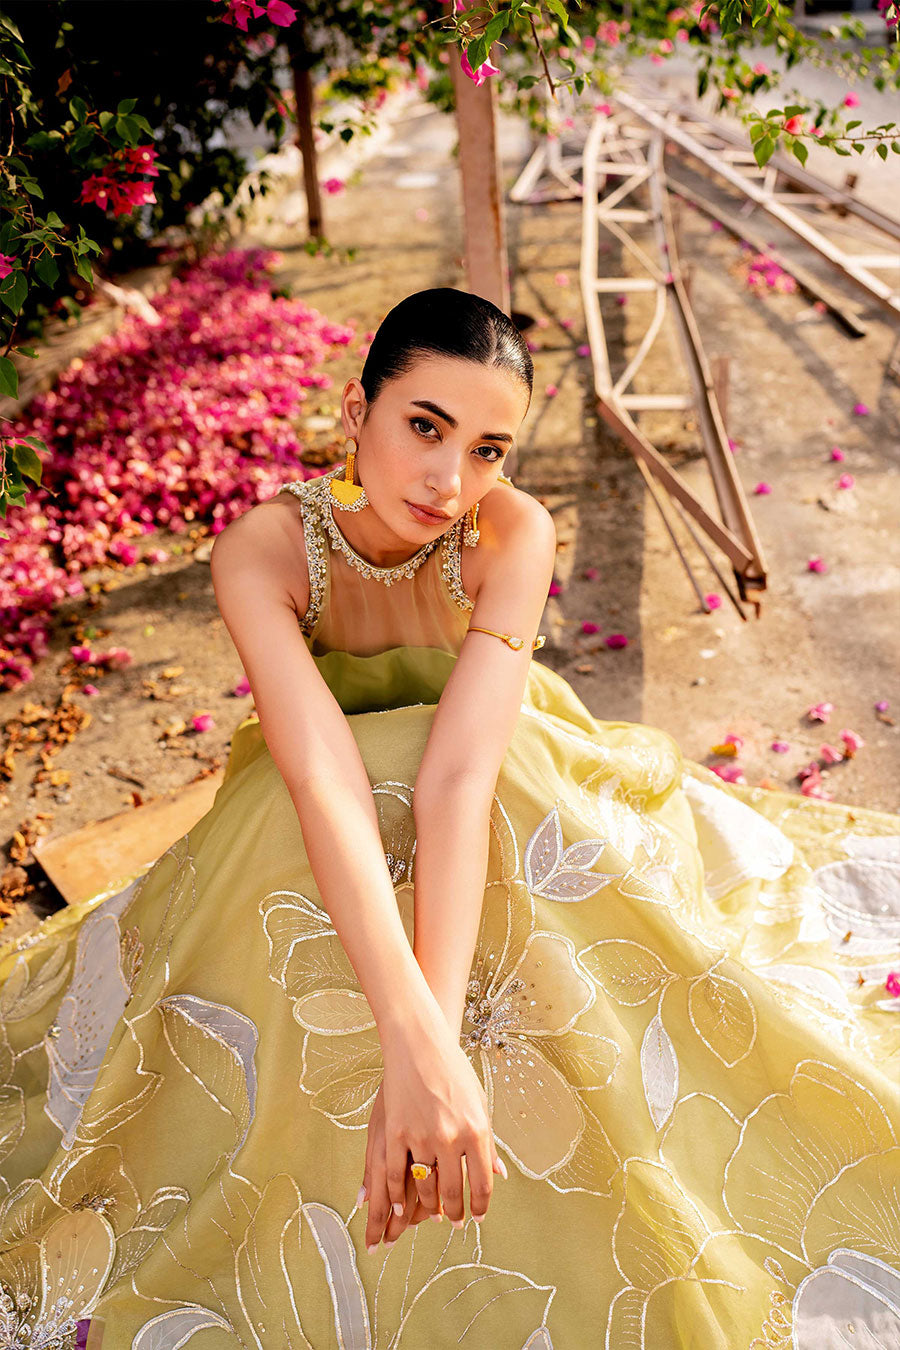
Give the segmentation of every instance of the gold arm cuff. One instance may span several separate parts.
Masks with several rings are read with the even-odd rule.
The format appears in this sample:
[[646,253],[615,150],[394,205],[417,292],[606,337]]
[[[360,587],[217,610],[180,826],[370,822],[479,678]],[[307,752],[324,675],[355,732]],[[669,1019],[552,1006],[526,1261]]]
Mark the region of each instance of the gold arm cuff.
[[[524,647],[525,643],[524,639],[495,631],[485,627],[477,626],[470,624],[467,631],[481,631],[496,636],[505,642],[507,645],[516,650],[520,650]],[[532,644],[532,650],[536,650],[542,647],[546,640],[545,635],[539,635]]]

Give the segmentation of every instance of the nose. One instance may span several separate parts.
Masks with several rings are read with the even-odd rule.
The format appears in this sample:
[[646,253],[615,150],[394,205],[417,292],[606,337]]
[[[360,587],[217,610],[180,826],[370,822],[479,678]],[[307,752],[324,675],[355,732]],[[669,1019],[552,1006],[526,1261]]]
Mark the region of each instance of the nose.
[[450,453],[441,461],[436,459],[431,462],[426,483],[427,489],[438,496],[442,502],[460,496],[462,489],[462,477],[459,464],[459,454]]

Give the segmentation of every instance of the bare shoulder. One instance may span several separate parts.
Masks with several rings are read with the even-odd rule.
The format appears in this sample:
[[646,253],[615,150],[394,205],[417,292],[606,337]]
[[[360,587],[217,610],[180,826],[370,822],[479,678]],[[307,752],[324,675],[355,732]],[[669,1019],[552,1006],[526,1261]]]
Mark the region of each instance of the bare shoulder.
[[463,583],[468,594],[474,599],[493,562],[514,553],[527,557],[533,555],[542,556],[545,551],[556,555],[556,529],[552,515],[538,499],[511,484],[499,482],[481,500],[478,513],[479,544],[475,549],[463,549]]
[[299,502],[291,493],[281,492],[256,504],[228,524],[215,539],[210,559],[212,567],[225,574],[230,567],[251,570],[258,579],[271,580],[273,587],[287,592],[298,614],[304,614],[309,602],[309,585],[305,542]]

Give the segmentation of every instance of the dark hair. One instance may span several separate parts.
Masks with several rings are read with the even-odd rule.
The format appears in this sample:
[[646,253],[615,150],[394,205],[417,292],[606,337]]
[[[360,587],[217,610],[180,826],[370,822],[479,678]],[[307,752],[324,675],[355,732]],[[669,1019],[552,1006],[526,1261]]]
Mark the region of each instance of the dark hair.
[[466,359],[508,371],[526,386],[530,401],[533,383],[533,363],[525,340],[507,315],[491,302],[480,296],[449,287],[436,287],[413,293],[394,306],[383,319],[371,343],[360,378],[368,404],[374,403],[383,385],[411,370],[417,361],[428,354]]

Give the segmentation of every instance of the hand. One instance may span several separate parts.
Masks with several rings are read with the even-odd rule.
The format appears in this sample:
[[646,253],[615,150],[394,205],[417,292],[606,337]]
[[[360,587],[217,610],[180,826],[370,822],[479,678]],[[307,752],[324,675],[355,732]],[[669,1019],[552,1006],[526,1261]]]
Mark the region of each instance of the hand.
[[367,1151],[367,1192],[371,1200],[366,1236],[367,1247],[379,1239],[390,1216],[384,1205],[384,1191],[398,1218],[408,1222],[416,1211],[409,1188],[408,1161],[437,1159],[437,1169],[426,1180],[414,1182],[420,1204],[430,1214],[440,1214],[441,1204],[454,1226],[462,1228],[465,1212],[463,1200],[463,1156],[469,1179],[470,1203],[476,1222],[485,1217],[492,1193],[494,1172],[506,1173],[494,1147],[485,1093],[473,1067],[436,1006],[417,1010],[418,1015],[401,1017],[387,1030],[381,1029],[385,1069],[383,1085],[384,1125],[376,1121],[371,1151]]
[[[414,1225],[429,1217],[440,1223],[443,1215],[439,1205],[437,1213],[430,1213],[419,1198],[414,1179],[407,1167],[406,1182],[407,1203],[402,1217],[393,1212],[385,1181],[380,1194],[376,1198],[372,1192],[373,1157],[384,1157],[384,1086],[382,1082],[374,1100],[368,1126],[364,1175],[358,1203],[369,1203],[369,1209],[366,1233],[366,1246],[377,1244],[383,1233],[385,1245],[391,1245],[409,1225]],[[389,1221],[385,1230],[385,1218]]]

